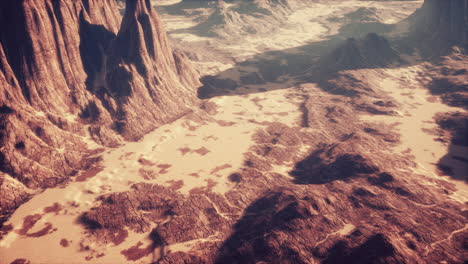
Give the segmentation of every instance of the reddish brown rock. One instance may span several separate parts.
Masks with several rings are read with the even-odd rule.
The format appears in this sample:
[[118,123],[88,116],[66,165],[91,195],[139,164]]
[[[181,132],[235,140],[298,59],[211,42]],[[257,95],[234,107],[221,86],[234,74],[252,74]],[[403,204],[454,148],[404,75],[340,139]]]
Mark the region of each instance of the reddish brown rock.
[[[463,204],[457,203],[446,195],[455,189],[451,186],[405,170],[414,165],[408,157],[395,155],[389,151],[399,140],[389,127],[362,123],[352,111],[355,106],[352,102],[339,100],[339,96],[317,100],[312,94],[304,105],[311,124],[322,129],[307,131],[277,123],[266,124],[253,137],[255,143],[246,154],[246,165],[228,178],[234,186],[224,194],[213,193],[208,186],[193,189],[188,195],[181,195],[170,188],[148,184],[137,184],[128,192],[105,195],[97,200],[93,210],[88,211],[84,216],[90,220],[83,222],[92,236],[104,243],[112,243],[106,237],[117,229],[129,228],[153,238],[154,244],[133,246],[130,257],[138,258],[147,254],[150,249],[164,252],[158,261],[162,263],[254,263],[258,262],[305,263],[315,262],[320,263],[412,263],[448,260],[448,263],[462,263],[466,215]],[[166,246],[203,238],[203,242],[195,243],[189,252],[165,252]],[[280,161],[284,164],[296,163],[296,170],[289,175],[282,175],[271,171],[272,166]],[[335,110],[328,108],[332,103],[337,106]],[[303,146],[309,146],[310,150],[304,153]],[[420,184],[427,181],[435,183],[430,185]]]
[[4,173],[0,172],[0,224],[7,220],[10,214],[18,207],[23,203],[30,199],[32,195],[26,187],[20,182],[9,175]]
[[421,49],[428,55],[440,54],[442,52],[447,52],[454,44],[466,49],[468,43],[468,34],[466,30],[468,23],[468,3],[464,0],[443,1],[437,0],[425,0],[423,6],[412,15],[409,19],[412,23],[413,30],[412,31],[414,44]]
[[[9,181],[1,180],[0,189],[11,189],[10,193],[17,193],[13,202],[6,192],[1,192],[2,221],[9,213],[28,197],[29,190],[51,187],[67,181],[79,171],[89,169],[96,160],[83,138],[87,135],[97,143],[106,146],[117,146],[122,139],[135,140],[162,124],[175,119],[188,112],[190,107],[197,102],[194,89],[198,78],[185,55],[181,52],[172,50],[159,17],[147,0],[128,1],[123,19],[114,0],[83,0],[77,1],[25,0],[21,1],[3,1],[0,5],[0,171],[18,182],[13,188]],[[77,180],[87,180],[95,171],[78,176]]]
[[127,249],[121,251],[121,254],[125,256],[128,261],[135,261],[140,259],[146,256],[151,254],[153,251],[152,246],[150,245],[147,247],[140,248],[143,244],[142,242],[138,242],[137,244]]
[[468,86],[466,85],[466,81],[468,74],[468,56],[455,48],[454,52],[448,56],[442,57],[440,65],[434,66],[434,65],[426,67],[426,71],[431,78],[431,82],[427,84],[432,95],[440,96],[443,102],[448,105],[468,109]]
[[21,229],[16,231],[18,234],[23,235],[27,235],[28,231],[42,218],[42,215],[40,214],[35,214],[33,215],[29,215],[24,218],[22,227]]
[[468,113],[458,112],[450,112],[448,113],[441,113],[436,115],[435,118],[436,123],[438,124],[440,128],[447,132],[448,135],[443,135],[441,136],[447,139],[443,141],[454,143],[452,144],[463,146],[468,146]]
[[55,231],[53,225],[50,223],[45,223],[45,226],[41,229],[39,231],[32,233],[26,235],[29,237],[39,237],[44,236],[51,233]]
[[137,1],[127,1],[125,12],[120,29],[110,48],[107,59],[104,88],[106,93],[110,94],[117,101],[115,128],[127,138],[134,139],[142,136],[154,128],[156,124],[161,124],[175,119],[189,111],[189,106],[193,105],[196,99],[195,91],[192,87],[197,84],[196,75],[186,62],[186,58],[181,52],[175,52],[171,49],[160,18],[148,1],[139,0]]
[[60,245],[63,247],[68,247],[70,243],[69,242],[67,239],[61,239],[60,241]]
[[59,202],[58,204],[57,202],[52,205],[44,208],[43,211],[45,213],[54,213],[58,214],[63,208],[63,207]]
[[30,264],[31,262],[29,260],[21,258],[17,259],[16,259],[12,262],[10,263],[13,264]]
[[[454,189],[451,185],[415,173],[410,170],[414,165],[410,157],[392,153],[391,148],[399,141],[390,127],[366,124],[359,120],[355,109],[376,113],[395,106],[385,98],[377,98],[371,84],[347,74],[341,76],[330,96],[303,94],[304,101],[300,106],[302,118],[296,127],[264,122],[253,138],[254,144],[245,155],[245,165],[229,177],[231,188],[222,194],[211,191],[217,182],[206,179],[206,186],[193,189],[186,196],[177,192],[183,181],[173,181],[169,188],[154,184],[135,183],[128,191],[101,195],[78,220],[87,230],[86,239],[112,246],[122,244],[131,231],[146,234],[151,243],[136,242],[120,252],[129,261],[136,261],[159,251],[160,259],[151,260],[160,263],[441,263],[464,263],[466,247],[466,206],[448,197]],[[99,144],[117,145],[115,130],[127,139],[135,139],[160,124],[183,114],[195,100],[188,87],[194,80],[182,55],[171,51],[157,16],[145,0],[128,1],[120,31],[112,30],[111,17],[98,21],[107,11],[106,2],[56,2],[45,0],[32,3],[27,0],[13,4],[13,8],[24,8],[23,2],[33,11],[22,14],[32,17],[26,26],[48,27],[49,23],[33,23],[45,18],[58,23],[55,30],[70,31],[77,30],[99,44],[58,38],[41,29],[50,50],[35,41],[31,61],[41,60],[47,67],[11,60],[11,44],[6,45],[3,36],[12,32],[0,30],[0,71],[0,89],[1,143],[0,169],[5,175],[2,185],[1,209],[10,212],[29,197],[29,188],[54,186],[72,176],[83,182],[98,171],[77,175],[78,170],[88,169],[99,160],[95,152],[88,151],[80,136],[85,135],[80,125],[91,125],[89,131]],[[27,216],[18,233],[29,236],[42,236],[54,231],[50,223],[36,229],[42,214]],[[140,158],[142,178],[149,180],[169,171],[170,164],[154,164]],[[79,65],[81,59],[86,75],[68,79],[61,66]],[[187,252],[164,251],[167,246],[191,241],[193,248]],[[62,48],[73,49],[73,42],[84,46],[84,55],[60,53]],[[90,252],[86,260],[102,257],[87,243],[80,241],[81,250]],[[289,176],[274,172],[275,164],[295,167]],[[60,23],[59,9],[73,10],[67,23]],[[452,130],[458,130],[456,121],[443,119],[441,124]],[[18,79],[18,69],[27,71],[32,80]],[[58,213],[60,206],[51,205],[43,213]],[[49,77],[65,80],[66,86],[58,86]],[[42,2],[47,4],[53,15],[43,11]],[[230,165],[217,164],[217,170],[227,169]],[[259,3],[288,3],[284,1],[259,1]],[[57,106],[47,107],[51,100],[58,100]],[[1,15],[1,23],[14,17]],[[12,227],[2,228],[2,234],[11,232]],[[121,157],[130,160],[135,153],[129,153]],[[52,98],[36,98],[42,92]],[[17,263],[27,262],[20,258]]]

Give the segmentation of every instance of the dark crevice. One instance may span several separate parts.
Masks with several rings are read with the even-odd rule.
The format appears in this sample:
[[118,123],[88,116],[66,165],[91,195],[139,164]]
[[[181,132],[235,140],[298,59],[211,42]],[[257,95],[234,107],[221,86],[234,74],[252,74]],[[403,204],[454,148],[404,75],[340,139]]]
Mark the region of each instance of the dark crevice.
[[[31,96],[29,88],[26,84],[26,78],[27,78],[25,70],[27,70],[29,74],[32,73],[35,65],[31,60],[33,57],[33,52],[32,41],[27,31],[26,19],[23,5],[23,1],[5,1],[1,4],[0,11],[0,25],[15,25],[13,26],[2,27],[0,34],[0,43],[3,47],[6,55],[6,58],[18,81],[25,99],[29,102],[31,102]],[[26,65],[27,69],[22,68]]]
[[109,47],[112,40],[115,39],[116,35],[108,30],[102,25],[98,25],[90,24],[85,18],[83,10],[80,15],[80,26],[79,30],[80,40],[80,45],[79,47],[84,69],[87,75],[86,84],[87,89],[95,94],[95,90],[94,84],[98,74],[103,69],[106,52]]
[[147,14],[140,14],[138,18],[139,23],[142,25],[143,32],[147,51],[148,51],[150,56],[153,58],[155,57],[154,39],[152,29],[152,24],[150,18]]

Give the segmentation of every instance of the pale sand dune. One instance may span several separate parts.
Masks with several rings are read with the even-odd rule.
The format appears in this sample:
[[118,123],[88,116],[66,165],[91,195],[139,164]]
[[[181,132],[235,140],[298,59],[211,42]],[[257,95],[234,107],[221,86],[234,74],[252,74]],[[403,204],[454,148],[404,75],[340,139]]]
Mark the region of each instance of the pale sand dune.
[[[442,178],[435,172],[438,170],[436,165],[443,156],[447,154],[448,150],[448,144],[435,140],[435,136],[423,131],[426,129],[435,129],[437,125],[434,120],[434,116],[439,112],[464,111],[463,109],[445,105],[439,99],[435,100],[427,100],[430,96],[429,92],[418,82],[418,72],[422,70],[417,66],[412,67],[395,69],[384,70],[388,76],[381,81],[380,88],[386,92],[400,103],[400,112],[398,116],[381,116],[377,115],[369,116],[362,116],[362,120],[383,122],[389,124],[396,124],[401,136],[401,144],[395,148],[395,152],[403,154],[410,151],[418,165],[415,172],[428,176],[440,179]],[[458,190],[452,197],[462,202],[468,201],[468,185],[464,182],[452,180],[448,177],[443,177],[443,179],[451,182],[455,184]],[[462,176],[468,176],[468,166],[464,162],[453,159],[449,159],[451,164],[446,164],[453,168],[456,174]],[[467,147],[458,146],[456,150],[460,152],[460,156],[464,156],[468,151]]]

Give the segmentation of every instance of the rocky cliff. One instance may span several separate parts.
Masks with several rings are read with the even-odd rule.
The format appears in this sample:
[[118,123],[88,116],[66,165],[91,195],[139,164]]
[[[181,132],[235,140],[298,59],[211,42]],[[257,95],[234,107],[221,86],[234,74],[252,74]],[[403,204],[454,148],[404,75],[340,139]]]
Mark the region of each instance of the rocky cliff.
[[452,46],[456,45],[464,48],[468,48],[468,31],[466,30],[468,26],[468,0],[452,0],[448,1],[436,0],[425,0],[423,6],[409,18],[413,25],[412,36],[417,43],[423,46],[425,53],[433,53],[446,52]]
[[118,106],[114,109],[119,119],[115,127],[125,136],[131,139],[139,138],[154,128],[154,123],[161,124],[176,118],[190,110],[186,107],[194,103],[196,96],[193,87],[197,82],[196,76],[186,62],[186,57],[180,52],[174,52],[170,47],[161,22],[157,14],[153,9],[149,1],[127,1],[126,8],[119,33],[111,45],[106,60],[106,71],[103,86],[94,87],[103,90],[104,94],[110,94],[115,100]]
[[[123,20],[114,0],[83,0],[79,1],[23,0],[18,1],[1,1],[0,9],[0,152],[1,190],[0,205],[2,213],[0,221],[16,206],[29,196],[30,190],[54,186],[69,179],[97,162],[98,158],[93,156],[99,146],[117,146],[121,140],[136,140],[149,131],[186,113],[197,100],[193,87],[197,82],[196,75],[183,53],[172,50],[159,17],[146,0],[128,1]],[[13,200],[3,196],[10,192],[18,193]],[[91,137],[95,142],[86,139]]]

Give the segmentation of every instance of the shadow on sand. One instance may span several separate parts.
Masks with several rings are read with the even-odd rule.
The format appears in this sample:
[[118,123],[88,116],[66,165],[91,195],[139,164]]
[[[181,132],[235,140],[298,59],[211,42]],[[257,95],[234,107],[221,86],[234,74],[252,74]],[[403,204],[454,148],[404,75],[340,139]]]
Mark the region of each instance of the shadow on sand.
[[[286,88],[303,83],[317,83],[325,91],[336,94],[346,95],[346,91],[333,91],[326,82],[336,78],[340,71],[358,69],[371,69],[408,66],[410,63],[401,60],[397,55],[384,61],[370,61],[371,54],[365,54],[367,42],[377,38],[387,41],[378,35],[388,32],[396,26],[377,23],[356,23],[343,26],[338,34],[331,36],[326,40],[314,42],[309,44],[279,51],[271,51],[256,55],[245,61],[238,63],[233,67],[214,76],[205,76],[201,78],[202,85],[198,90],[198,98],[205,99],[218,96],[246,94]],[[383,48],[383,52],[399,54],[389,45]],[[349,38],[354,35],[366,37],[360,39]],[[380,52],[378,48],[372,52]]]

